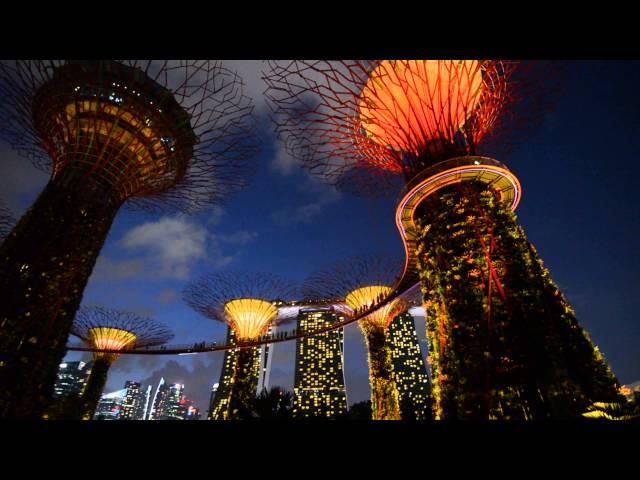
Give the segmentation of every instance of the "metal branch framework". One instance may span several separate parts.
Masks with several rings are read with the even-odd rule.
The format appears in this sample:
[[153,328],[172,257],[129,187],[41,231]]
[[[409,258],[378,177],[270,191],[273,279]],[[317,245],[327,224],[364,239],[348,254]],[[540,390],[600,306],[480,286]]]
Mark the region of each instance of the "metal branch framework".
[[264,77],[268,87],[265,93],[273,112],[277,132],[284,141],[288,151],[313,173],[321,176],[328,182],[359,193],[376,194],[383,185],[395,188],[394,177],[402,173],[407,181],[426,167],[444,159],[462,155],[475,154],[483,141],[496,148],[495,134],[516,131],[532,124],[539,98],[530,95],[528,83],[533,71],[540,70],[538,65],[520,65],[516,62],[487,60],[373,60],[317,61],[297,60],[293,61],[271,61]]
[[93,176],[116,192],[120,201],[129,200],[129,206],[155,211],[179,210],[189,212],[223,200],[234,189],[244,186],[251,168],[247,161],[258,151],[251,100],[243,94],[242,80],[218,61],[190,60],[162,61],[25,61],[0,61],[0,135],[38,167],[50,172],[53,179],[69,166],[88,176]]
[[304,298],[315,301],[326,300],[345,303],[348,308],[342,310],[347,316],[354,317],[370,311],[360,322],[361,326],[370,325],[386,329],[395,316],[409,309],[413,305],[420,303],[420,292],[413,288],[401,293],[393,289],[400,279],[403,262],[395,257],[381,254],[370,254],[368,255],[354,256],[341,261],[328,268],[316,271],[306,279],[301,289]]
[[88,346],[112,350],[133,350],[165,344],[175,336],[170,329],[150,318],[141,317],[135,313],[95,306],[80,308],[72,326],[71,333],[81,339]]
[[285,312],[279,314],[274,302],[286,298],[292,298],[296,292],[295,285],[285,279],[271,273],[255,273],[233,272],[231,273],[215,273],[204,276],[188,285],[183,292],[183,298],[192,308],[207,318],[227,323],[234,331],[239,340],[251,340],[256,339],[267,330],[270,324],[281,324],[291,319]]
[[325,299],[331,301],[343,301],[350,292],[358,288],[372,285],[393,286],[402,270],[402,261],[387,255],[371,254],[351,257],[336,263],[330,267],[316,271],[305,280],[301,289],[304,298],[311,300]]

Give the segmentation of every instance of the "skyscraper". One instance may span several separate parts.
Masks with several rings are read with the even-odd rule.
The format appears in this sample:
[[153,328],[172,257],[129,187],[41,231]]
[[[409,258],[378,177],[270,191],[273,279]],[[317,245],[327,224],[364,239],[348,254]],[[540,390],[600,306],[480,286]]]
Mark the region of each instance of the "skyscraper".
[[102,395],[99,401],[92,420],[119,420],[121,417],[122,407],[127,394],[127,389],[126,388],[117,391]]
[[200,420],[200,416],[199,409],[192,400],[185,399],[182,405],[182,418],[185,420]]
[[185,415],[184,411],[186,407],[184,407],[185,402],[184,391],[184,384],[175,383],[168,386],[167,406],[165,414],[159,417],[160,420],[183,420]]
[[[220,383],[214,383],[212,387],[211,393],[207,418],[210,419],[214,418],[213,417],[213,413],[216,405],[216,400],[217,392],[219,388]],[[224,370],[224,365],[223,368]]]
[[389,327],[389,332],[388,336],[390,340],[395,382],[399,393],[400,400],[401,418],[406,419],[425,420],[430,418],[430,387],[424,360],[422,358],[413,318],[407,311],[395,317]]
[[[237,359],[238,349],[231,349],[225,351],[221,373],[217,388],[212,394],[213,397],[210,406],[208,419],[213,420],[225,420],[229,404],[231,389],[231,383],[234,377],[234,371]],[[261,370],[261,354],[255,355],[255,364],[252,372],[257,391],[257,386]],[[235,345],[236,340],[235,335],[232,329],[228,327],[227,338],[227,344]],[[259,351],[261,347],[252,347]]]
[[127,392],[122,406],[122,410],[120,415],[120,419],[125,420],[144,420],[145,394],[139,382],[126,381],[125,384],[125,388]]
[[[343,370],[344,358],[343,346],[344,340],[344,332],[342,328],[316,335],[299,338],[296,343],[294,397],[294,405],[293,414],[295,418],[322,417],[334,418],[347,412],[347,402]],[[301,308],[298,314],[296,330],[310,332],[316,331],[342,319],[332,306],[324,307]]]
[[148,415],[150,412],[150,401],[151,397],[152,387],[153,386],[149,385],[144,396],[144,404],[142,416],[142,420],[148,420]]
[[59,369],[57,373],[57,379],[54,388],[54,397],[60,397],[72,395],[80,395],[84,389],[92,367],[92,362],[87,363],[80,361],[75,362],[67,362],[59,364]]
[[[259,366],[257,393],[258,394],[265,389],[269,389],[270,372],[272,361],[274,344],[264,344],[260,346],[259,361],[260,365]],[[275,335],[276,333],[277,327],[272,324],[267,331],[267,335]]]
[[161,378],[156,389],[152,402],[151,407],[148,418],[150,420],[158,420],[162,418],[166,414],[168,405],[169,387],[165,382],[163,377]]

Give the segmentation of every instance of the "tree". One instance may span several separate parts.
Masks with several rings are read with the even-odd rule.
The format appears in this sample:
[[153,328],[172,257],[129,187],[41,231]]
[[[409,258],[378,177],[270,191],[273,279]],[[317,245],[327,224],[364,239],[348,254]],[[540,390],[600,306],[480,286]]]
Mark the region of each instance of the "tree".
[[263,389],[258,396],[247,402],[243,403],[237,402],[234,419],[245,420],[288,420],[292,418],[293,404],[293,394],[278,386],[274,386],[269,390]]
[[367,400],[352,404],[349,409],[347,413],[337,418],[343,420],[372,420],[372,404],[371,400]]

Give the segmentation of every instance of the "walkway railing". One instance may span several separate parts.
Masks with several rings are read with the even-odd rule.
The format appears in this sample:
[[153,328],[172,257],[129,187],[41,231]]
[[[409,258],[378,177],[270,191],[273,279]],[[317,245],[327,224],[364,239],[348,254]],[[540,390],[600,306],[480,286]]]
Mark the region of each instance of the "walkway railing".
[[119,350],[110,350],[94,348],[80,345],[69,345],[67,350],[76,351],[144,355],[186,355],[228,350],[238,348],[250,348],[262,345],[289,341],[305,337],[319,335],[359,321],[399,297],[412,296],[416,294],[419,282],[403,292],[395,291],[391,295],[369,309],[365,310],[359,314],[316,330],[310,331],[298,330],[280,331],[272,335],[263,335],[258,340],[249,342],[220,343],[214,342],[199,342],[192,344],[179,344]]

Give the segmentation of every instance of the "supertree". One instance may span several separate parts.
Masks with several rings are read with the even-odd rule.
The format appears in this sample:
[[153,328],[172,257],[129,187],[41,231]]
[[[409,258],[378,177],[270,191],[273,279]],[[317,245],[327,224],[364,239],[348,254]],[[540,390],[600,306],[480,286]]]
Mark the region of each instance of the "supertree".
[[245,184],[247,161],[256,151],[251,102],[242,94],[242,83],[236,75],[214,61],[0,61],[0,136],[38,167],[50,172],[50,182],[0,247],[0,289],[4,292],[0,310],[0,418],[38,417],[51,397],[56,369],[64,354],[69,331],[86,285],[115,216],[122,204],[151,211],[190,212],[222,201],[230,191]]
[[255,396],[255,388],[253,370],[259,350],[250,344],[255,341],[268,330],[269,326],[283,323],[291,319],[289,313],[279,314],[275,301],[281,299],[290,299],[297,293],[294,284],[274,274],[264,273],[229,272],[208,274],[186,286],[183,292],[183,298],[188,305],[207,318],[226,323],[234,333],[238,350],[229,398],[228,409],[225,419],[246,419],[247,411]]
[[110,367],[119,357],[119,351],[128,350],[133,350],[150,346],[162,345],[174,337],[173,333],[169,329],[150,318],[145,318],[130,312],[94,306],[80,308],[71,329],[71,334],[77,336],[88,346],[96,349],[109,350],[108,352],[94,352],[92,369],[85,388],[79,400],[79,410],[76,415],[78,419],[88,420],[92,419],[103,389],[105,385]]
[[373,420],[400,420],[399,397],[393,374],[393,367],[391,353],[391,346],[387,340],[388,328],[390,324],[397,315],[406,311],[410,305],[410,299],[403,297],[397,297],[377,308],[374,307],[393,294],[393,286],[402,268],[402,263],[388,256],[371,254],[362,256],[355,256],[339,262],[332,267],[316,271],[305,280],[302,289],[303,297],[311,299],[329,299],[335,301],[343,301],[350,309],[347,315],[358,315],[376,308],[358,323],[365,339],[368,350],[368,359],[371,391],[372,415]]
[[540,68],[542,64],[486,60],[425,60],[303,61],[271,62],[265,76],[277,130],[289,152],[313,173],[338,186],[359,193],[377,193],[395,188],[403,177],[405,184],[395,217],[407,255],[401,282],[393,287],[401,289],[421,280],[426,313],[436,418],[542,418],[577,417],[590,403],[617,398],[617,381],[526,238],[513,212],[522,197],[519,181],[507,167],[496,160],[478,155],[482,151],[496,151],[513,141],[522,124],[530,124],[540,110],[540,92],[549,93],[545,77],[552,69]]
[[11,212],[5,204],[0,200],[0,244],[2,243],[13,227],[15,223],[15,220]]

